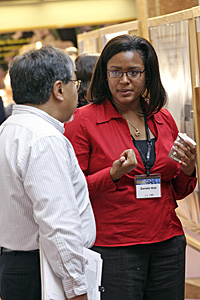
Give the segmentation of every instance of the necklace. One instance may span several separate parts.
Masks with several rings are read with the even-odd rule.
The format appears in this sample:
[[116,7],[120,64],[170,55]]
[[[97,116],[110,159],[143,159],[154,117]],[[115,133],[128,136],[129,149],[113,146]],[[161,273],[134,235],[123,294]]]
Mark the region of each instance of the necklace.
[[138,128],[137,128],[131,123],[129,122],[131,121],[129,121],[125,118],[129,125],[131,125],[135,130],[135,136],[138,137],[140,136],[140,132]]

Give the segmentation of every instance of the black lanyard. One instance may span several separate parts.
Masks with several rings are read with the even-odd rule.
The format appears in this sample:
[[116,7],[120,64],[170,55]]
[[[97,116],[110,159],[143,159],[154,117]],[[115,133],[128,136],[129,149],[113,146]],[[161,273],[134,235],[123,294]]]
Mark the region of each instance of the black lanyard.
[[150,168],[150,158],[152,143],[150,136],[149,129],[147,123],[147,118],[145,114],[145,126],[147,138],[147,148],[146,163],[145,165],[146,171],[147,176],[149,176]]
[[150,159],[152,143],[148,126],[147,122],[147,118],[144,106],[142,105],[141,105],[143,110],[144,116],[145,125],[145,129],[147,137],[147,151],[146,158],[145,158],[143,153],[139,146],[136,143],[135,139],[132,136],[133,141],[135,146],[139,152],[145,163],[146,175],[149,176],[150,174]]

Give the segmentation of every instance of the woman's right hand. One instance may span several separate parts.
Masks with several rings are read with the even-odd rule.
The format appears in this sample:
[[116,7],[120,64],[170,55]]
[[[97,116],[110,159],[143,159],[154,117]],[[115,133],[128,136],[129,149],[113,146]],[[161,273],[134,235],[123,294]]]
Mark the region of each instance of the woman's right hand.
[[110,170],[110,174],[112,179],[114,182],[120,179],[120,177],[127,173],[131,172],[131,171],[137,167],[137,161],[134,150],[132,149],[127,149],[121,154],[119,159],[113,162],[113,164]]

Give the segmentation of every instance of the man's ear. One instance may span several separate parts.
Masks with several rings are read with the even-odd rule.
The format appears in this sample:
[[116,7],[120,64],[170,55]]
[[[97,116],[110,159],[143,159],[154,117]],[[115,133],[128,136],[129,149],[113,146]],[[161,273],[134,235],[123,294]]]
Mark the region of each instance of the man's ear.
[[62,81],[59,80],[55,82],[53,86],[53,92],[54,96],[57,100],[62,101],[64,100],[63,93],[63,85]]

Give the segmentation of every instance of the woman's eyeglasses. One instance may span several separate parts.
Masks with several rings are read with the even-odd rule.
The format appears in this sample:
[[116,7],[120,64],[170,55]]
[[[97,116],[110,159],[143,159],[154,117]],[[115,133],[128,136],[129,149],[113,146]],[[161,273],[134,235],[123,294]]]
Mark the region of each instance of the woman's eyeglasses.
[[128,72],[121,71],[117,71],[119,70],[113,71],[107,70],[107,72],[110,78],[121,78],[125,73],[127,77],[131,79],[137,78],[141,77],[141,74],[146,70],[144,69],[143,71],[139,70],[127,71]]

